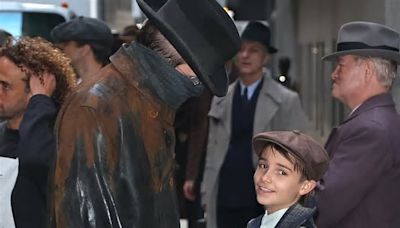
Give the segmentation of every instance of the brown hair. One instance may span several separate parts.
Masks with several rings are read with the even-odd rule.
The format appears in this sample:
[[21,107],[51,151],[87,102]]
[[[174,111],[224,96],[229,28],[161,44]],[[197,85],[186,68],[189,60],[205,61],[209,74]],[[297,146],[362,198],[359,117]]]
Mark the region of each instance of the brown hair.
[[58,49],[49,42],[39,37],[35,38],[23,37],[8,43],[3,47],[0,48],[0,57],[5,57],[9,59],[27,75],[27,88],[29,88],[29,77],[38,75],[41,78],[41,74],[46,72],[54,75],[56,82],[56,88],[52,96],[54,100],[60,104],[63,102],[68,92],[75,86],[76,76],[74,72],[69,59]]
[[269,148],[273,149],[272,150],[277,152],[288,160],[294,167],[294,171],[295,171],[301,174],[301,180],[308,180],[310,179],[305,167],[305,162],[293,154],[289,152],[285,149],[278,145],[277,144],[269,143],[268,145],[267,143],[263,150],[264,151]]
[[184,60],[172,45],[161,33],[154,25],[151,21],[147,20],[144,24],[139,33],[137,37],[137,42],[157,52],[163,57],[174,67],[184,63]]

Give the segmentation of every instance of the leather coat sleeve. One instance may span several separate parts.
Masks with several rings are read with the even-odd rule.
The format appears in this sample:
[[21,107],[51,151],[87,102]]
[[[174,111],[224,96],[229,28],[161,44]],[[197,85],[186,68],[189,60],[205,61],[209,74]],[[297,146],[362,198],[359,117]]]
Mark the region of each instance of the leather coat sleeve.
[[57,112],[57,108],[54,102],[51,98],[44,95],[35,95],[30,100],[19,129],[20,138],[17,150],[17,156],[21,163],[28,163],[34,165],[40,165],[48,168],[54,158],[55,152],[55,137],[53,129]]

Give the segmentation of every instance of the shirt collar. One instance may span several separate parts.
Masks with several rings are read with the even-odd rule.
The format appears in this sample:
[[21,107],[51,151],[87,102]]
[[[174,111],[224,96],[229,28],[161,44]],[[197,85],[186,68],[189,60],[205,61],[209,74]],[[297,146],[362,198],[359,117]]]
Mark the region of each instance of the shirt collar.
[[288,209],[289,208],[285,208],[280,210],[279,210],[271,214],[268,214],[268,211],[266,211],[264,216],[263,216],[260,228],[266,228],[275,227],[278,223],[282,217]]
[[254,93],[258,85],[261,83],[262,79],[261,77],[260,79],[259,79],[253,83],[247,86],[246,86],[242,83],[243,82],[239,80],[241,92],[241,95],[243,95],[244,89],[247,88],[247,96],[248,100],[250,100]]

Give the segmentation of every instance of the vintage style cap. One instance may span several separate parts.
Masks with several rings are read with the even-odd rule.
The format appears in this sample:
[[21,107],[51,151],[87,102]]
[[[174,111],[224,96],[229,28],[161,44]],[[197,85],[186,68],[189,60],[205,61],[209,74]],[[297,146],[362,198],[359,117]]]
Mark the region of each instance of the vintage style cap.
[[71,20],[58,25],[54,28],[51,32],[52,41],[56,43],[71,41],[76,41],[89,44],[94,45],[98,48],[103,50],[107,52],[111,52],[112,47],[114,40],[112,33],[109,27],[102,21],[98,19],[85,17],[81,17],[75,18]]
[[256,41],[264,45],[270,54],[276,53],[277,49],[271,45],[271,31],[269,27],[269,26],[257,21],[251,21],[245,28],[243,32],[242,31],[241,39],[243,40]]
[[253,145],[254,149],[259,157],[265,147],[269,144],[275,144],[288,152],[297,158],[304,162],[306,171],[309,178],[317,181],[321,179],[326,171],[328,167],[329,161],[329,157],[326,151],[319,143],[309,136],[297,130],[291,131],[278,131],[264,132],[256,135],[253,139]]

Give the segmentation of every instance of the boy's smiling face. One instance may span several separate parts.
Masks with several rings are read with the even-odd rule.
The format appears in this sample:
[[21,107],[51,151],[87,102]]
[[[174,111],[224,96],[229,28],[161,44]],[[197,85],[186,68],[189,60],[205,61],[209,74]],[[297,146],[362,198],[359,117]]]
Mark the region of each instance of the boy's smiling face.
[[294,164],[270,146],[267,146],[260,155],[258,165],[254,176],[254,180],[257,196],[257,201],[266,207],[269,214],[270,214],[279,210],[290,207],[298,201],[302,195],[305,195],[315,188],[316,182],[304,179],[299,171],[294,169]]

